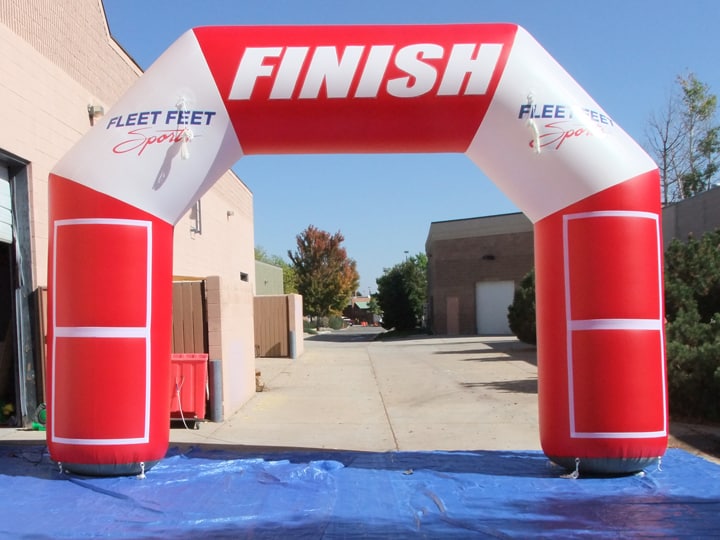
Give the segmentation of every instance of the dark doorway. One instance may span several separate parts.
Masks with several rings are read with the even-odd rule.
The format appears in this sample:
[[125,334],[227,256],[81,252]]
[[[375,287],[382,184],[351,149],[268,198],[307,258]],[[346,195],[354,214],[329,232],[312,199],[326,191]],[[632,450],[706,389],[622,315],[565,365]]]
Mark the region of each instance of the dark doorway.
[[35,378],[38,359],[35,353],[37,348],[33,336],[37,320],[33,291],[31,238],[30,227],[30,204],[27,162],[0,149],[0,426],[27,426],[35,420],[39,397],[38,386],[43,383]]
[[9,170],[5,162],[0,161],[0,425],[16,425],[19,406],[17,399],[17,385],[15,325],[14,311],[15,269],[13,222],[13,210]]
[[13,269],[15,265],[12,245],[4,242],[0,242],[0,425],[16,425],[17,418],[16,414],[19,409],[17,398],[16,386],[18,381],[16,366],[16,349],[13,294],[14,286]]

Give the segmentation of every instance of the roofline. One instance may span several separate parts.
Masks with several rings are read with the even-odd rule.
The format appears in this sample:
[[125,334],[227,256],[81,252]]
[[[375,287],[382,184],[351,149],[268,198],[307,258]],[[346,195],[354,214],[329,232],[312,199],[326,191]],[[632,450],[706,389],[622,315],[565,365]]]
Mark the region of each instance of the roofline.
[[433,221],[432,220],[431,224],[449,223],[462,221],[466,221],[486,219],[503,217],[516,215],[523,214],[523,212],[509,212],[509,213],[489,215],[483,216],[479,216],[467,218],[459,218],[447,220]]

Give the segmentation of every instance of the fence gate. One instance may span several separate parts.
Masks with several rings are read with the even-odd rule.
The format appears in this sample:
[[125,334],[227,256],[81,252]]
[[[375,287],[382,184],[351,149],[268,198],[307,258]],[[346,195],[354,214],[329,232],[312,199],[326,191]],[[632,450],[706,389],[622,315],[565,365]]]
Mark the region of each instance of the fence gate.
[[289,330],[288,296],[255,296],[254,301],[254,325],[256,357],[289,357]]
[[205,281],[175,281],[173,285],[173,310],[172,353],[208,353],[207,327],[207,313],[205,295]]

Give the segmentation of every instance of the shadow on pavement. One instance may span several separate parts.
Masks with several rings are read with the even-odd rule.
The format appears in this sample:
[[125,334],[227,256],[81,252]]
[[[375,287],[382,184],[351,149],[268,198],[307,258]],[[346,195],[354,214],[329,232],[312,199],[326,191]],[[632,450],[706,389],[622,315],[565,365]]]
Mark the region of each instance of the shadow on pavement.
[[336,343],[349,342],[354,342],[373,341],[377,336],[386,331],[380,327],[373,327],[353,326],[341,330],[333,331],[325,331],[314,335],[306,336],[305,341],[311,341],[338,342]]
[[468,355],[463,361],[491,362],[498,361],[524,361],[537,367],[537,351],[536,347],[515,341],[501,342],[495,342],[489,341],[484,343],[488,348],[483,349],[477,348],[454,350],[442,350],[435,353],[441,355]]
[[462,387],[470,388],[481,387],[488,388],[502,392],[519,393],[537,394],[538,390],[538,384],[537,379],[522,379],[518,380],[502,381],[474,383],[461,383]]

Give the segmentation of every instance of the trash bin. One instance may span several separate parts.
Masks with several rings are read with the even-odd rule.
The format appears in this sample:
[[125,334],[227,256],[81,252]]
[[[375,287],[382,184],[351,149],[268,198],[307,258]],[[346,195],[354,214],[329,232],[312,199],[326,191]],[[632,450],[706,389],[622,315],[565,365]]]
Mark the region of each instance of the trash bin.
[[199,422],[205,419],[208,388],[208,355],[200,353],[171,354],[171,405],[170,414],[171,420],[182,420],[187,428],[191,423],[193,428],[197,429]]

